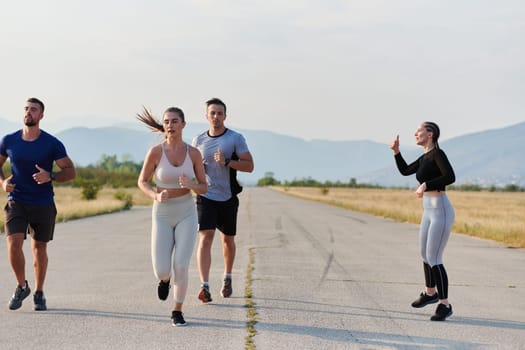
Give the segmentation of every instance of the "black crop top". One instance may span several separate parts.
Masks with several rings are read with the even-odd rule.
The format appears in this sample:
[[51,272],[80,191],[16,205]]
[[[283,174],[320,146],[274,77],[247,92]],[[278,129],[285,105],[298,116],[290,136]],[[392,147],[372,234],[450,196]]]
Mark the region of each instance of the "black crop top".
[[405,176],[411,175],[415,173],[416,177],[420,184],[424,182],[426,183],[426,191],[445,191],[445,186],[452,184],[455,180],[455,175],[452,167],[445,153],[440,149],[435,148],[421,156],[408,166],[400,153],[396,154],[395,157],[396,164],[401,174]]

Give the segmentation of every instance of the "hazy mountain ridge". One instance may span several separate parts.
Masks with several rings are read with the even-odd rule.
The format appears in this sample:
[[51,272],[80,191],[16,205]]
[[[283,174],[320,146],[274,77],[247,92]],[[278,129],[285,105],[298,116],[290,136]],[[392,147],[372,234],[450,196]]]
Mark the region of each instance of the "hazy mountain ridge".
[[[414,187],[416,183],[415,176],[405,177],[401,176],[395,167],[392,153],[387,144],[365,140],[349,141],[306,140],[266,131],[245,130],[233,128],[245,136],[255,160],[255,170],[252,174],[239,173],[240,180],[246,184],[254,184],[268,172],[272,172],[275,178],[282,181],[309,177],[321,181],[338,181],[347,182],[354,177],[358,182],[391,186],[403,186]],[[503,185],[513,183],[525,188],[525,156],[523,152],[525,148],[525,122],[508,127],[464,135],[440,143],[441,148],[445,150],[456,172],[456,184],[473,183],[485,185]],[[137,122],[108,127],[89,128],[85,127],[73,127],[54,134],[65,143],[70,156],[76,164],[83,166],[96,163],[103,154],[116,155],[121,159],[125,156],[134,161],[141,163],[150,147],[162,140],[162,134],[150,132],[144,125]],[[184,138],[188,143],[198,134],[207,130],[207,123],[191,123],[184,130]],[[421,154],[421,149],[411,145],[402,146],[402,153],[408,163],[414,160]],[[20,128],[20,124],[0,120],[0,131],[2,135]]]
[[[525,184],[525,136],[525,122],[514,126],[496,130],[492,130],[473,134],[462,137],[455,138],[446,143],[447,147],[451,149],[451,157],[456,160],[458,172],[461,174],[463,182],[474,182],[488,185],[496,183],[518,183]],[[475,150],[475,152],[469,152],[469,148]],[[475,145],[475,148],[469,145]]]
[[[445,151],[456,173],[456,184],[464,184],[468,183],[489,186],[493,185],[502,186],[509,184],[515,184],[525,188],[525,136],[525,122],[513,126],[468,134],[450,139],[440,143],[440,147]],[[370,173],[364,177],[362,181],[390,185],[414,186],[417,182],[413,176],[404,178],[400,175],[392,176],[391,172],[397,172],[394,162],[384,168]],[[400,150],[408,163],[414,160],[421,154],[421,150],[406,152]]]

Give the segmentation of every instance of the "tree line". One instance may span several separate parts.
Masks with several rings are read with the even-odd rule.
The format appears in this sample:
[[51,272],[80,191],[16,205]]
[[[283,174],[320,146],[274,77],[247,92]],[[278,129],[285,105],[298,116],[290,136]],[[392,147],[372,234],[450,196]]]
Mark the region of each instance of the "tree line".
[[[266,172],[264,177],[258,180],[257,186],[273,186],[296,187],[308,187],[331,188],[337,187],[344,188],[388,188],[383,186],[366,183],[358,183],[355,177],[350,178],[348,182],[340,181],[329,181],[321,182],[309,177],[308,178],[296,179],[290,181],[286,180],[282,182],[274,178],[273,172]],[[488,191],[493,192],[497,191],[510,192],[524,192],[525,188],[519,186],[514,184],[508,184],[503,187],[500,187],[493,185],[487,187],[476,184],[463,184],[459,185],[455,185],[447,186],[447,189],[451,190],[466,191]],[[395,187],[401,189],[410,189],[407,187]]]
[[[99,160],[94,164],[82,167],[76,166],[77,177],[70,182],[61,184],[57,182],[56,186],[67,186],[80,187],[90,198],[93,194],[96,199],[96,194],[101,187],[106,186],[114,188],[128,188],[137,186],[137,181],[143,162],[137,164],[125,155],[120,161],[116,155],[109,155],[103,154]],[[268,186],[303,187],[318,187],[377,188],[387,188],[379,185],[364,183],[358,183],[356,178],[352,177],[347,181],[326,181],[322,182],[309,177],[307,178],[280,181],[274,178],[274,172],[266,172],[262,178],[257,181],[257,186],[261,187]],[[492,185],[487,187],[475,184],[460,184],[446,187],[451,190],[470,191],[491,191],[524,192],[525,188],[512,184],[508,184],[503,187],[499,187]],[[4,164],[4,174],[8,177],[10,173],[8,164]]]

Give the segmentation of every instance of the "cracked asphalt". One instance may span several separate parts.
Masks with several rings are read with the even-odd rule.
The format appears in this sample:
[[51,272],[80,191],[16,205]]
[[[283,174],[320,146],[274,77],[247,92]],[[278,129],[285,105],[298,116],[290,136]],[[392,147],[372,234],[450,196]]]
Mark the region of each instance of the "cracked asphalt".
[[[190,283],[184,309],[188,327],[173,327],[169,321],[173,301],[159,302],[156,296],[157,282],[152,271],[150,253],[150,207],[137,207],[127,211],[57,224],[54,241],[49,245],[49,267],[45,290],[49,311],[33,312],[31,298],[26,299],[21,309],[11,312],[6,306],[16,286],[6,256],[5,237],[0,237],[0,307],[0,349],[245,349],[248,321],[245,294],[250,249],[253,254],[252,297],[257,314],[253,341],[256,349],[525,349],[525,250],[508,249],[498,244],[453,233],[445,252],[444,260],[450,279],[449,299],[454,308],[454,315],[444,322],[429,322],[435,305],[416,310],[409,306],[423,288],[423,273],[418,251],[417,236],[418,226],[297,199],[263,188],[245,188],[240,197],[236,260],[234,271],[234,295],[226,300],[219,295],[223,267],[220,242],[217,235],[213,248],[211,291],[214,301],[206,306],[197,301],[199,282],[194,253],[190,270]],[[34,286],[31,254],[26,241],[26,271],[30,286]]]

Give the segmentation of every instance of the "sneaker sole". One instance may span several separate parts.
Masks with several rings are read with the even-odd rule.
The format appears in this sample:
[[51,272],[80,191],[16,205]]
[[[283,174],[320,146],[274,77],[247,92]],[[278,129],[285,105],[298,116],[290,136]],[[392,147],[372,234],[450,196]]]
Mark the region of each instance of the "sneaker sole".
[[10,304],[9,307],[10,310],[15,310],[19,309],[22,305],[22,304],[17,305],[19,304],[14,305]]
[[172,323],[172,326],[175,327],[183,327],[187,326],[187,322],[183,324],[176,324]]

